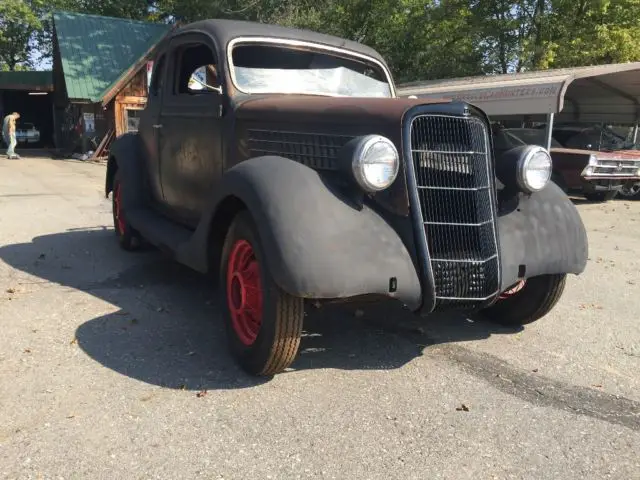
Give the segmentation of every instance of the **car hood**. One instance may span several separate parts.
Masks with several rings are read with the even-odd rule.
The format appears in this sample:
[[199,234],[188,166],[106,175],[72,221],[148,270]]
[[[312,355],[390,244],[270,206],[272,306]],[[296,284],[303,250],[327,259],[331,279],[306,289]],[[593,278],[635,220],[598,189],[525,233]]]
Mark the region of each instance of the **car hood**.
[[[451,103],[451,100],[433,100],[398,98],[354,98],[299,95],[273,95],[259,97],[253,96],[237,103],[235,107],[235,134],[238,141],[234,143],[236,150],[234,156],[236,162],[261,154],[270,154],[299,157],[306,164],[319,169],[328,168],[325,162],[333,163],[339,145],[343,145],[351,138],[362,135],[375,134],[382,135],[394,142],[402,156],[402,120],[406,112],[414,106],[438,103]],[[375,195],[377,202],[395,213],[407,216],[409,207],[403,166],[401,162],[399,177],[390,188]],[[261,140],[265,134],[271,136],[266,140]]]
[[236,115],[239,120],[256,120],[268,117],[269,121],[300,124],[309,124],[329,126],[353,126],[355,122],[372,126],[399,122],[407,110],[414,106],[419,105],[438,103],[451,103],[450,99],[371,98],[333,97],[302,95],[271,95],[273,96],[252,97],[239,103],[236,109]]

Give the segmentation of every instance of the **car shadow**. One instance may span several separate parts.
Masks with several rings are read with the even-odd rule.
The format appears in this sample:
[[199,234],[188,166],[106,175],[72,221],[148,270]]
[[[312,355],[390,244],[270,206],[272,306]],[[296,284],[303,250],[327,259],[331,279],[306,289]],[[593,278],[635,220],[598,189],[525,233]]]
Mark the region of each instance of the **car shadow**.
[[[36,237],[30,242],[0,247],[0,259],[12,267],[32,276],[90,294],[116,307],[118,311],[85,321],[76,330],[77,345],[91,358],[111,370],[146,383],[176,389],[203,390],[246,388],[268,382],[269,378],[255,378],[243,373],[227,352],[224,329],[220,317],[216,292],[210,277],[195,272],[152,250],[139,253],[130,253],[119,250],[112,228],[97,227]],[[397,369],[423,354],[424,349],[436,344],[488,338],[494,334],[510,334],[520,330],[502,328],[490,323],[471,321],[463,316],[450,315],[421,320],[394,303],[383,303],[357,310],[332,307],[308,312],[299,357],[291,368],[291,372],[314,369],[379,370]]]

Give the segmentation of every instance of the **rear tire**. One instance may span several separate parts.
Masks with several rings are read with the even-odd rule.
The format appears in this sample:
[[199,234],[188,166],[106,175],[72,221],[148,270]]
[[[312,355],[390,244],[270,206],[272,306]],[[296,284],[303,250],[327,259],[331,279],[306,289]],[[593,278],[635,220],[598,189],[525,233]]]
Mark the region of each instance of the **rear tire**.
[[115,232],[118,238],[119,244],[122,249],[129,251],[137,250],[142,245],[142,240],[139,234],[128,222],[124,213],[122,202],[122,194],[124,186],[118,171],[114,174],[112,197],[112,211],[114,227]]
[[606,192],[599,192],[587,193],[583,194],[588,201],[597,202],[603,202],[613,200],[616,196],[618,192],[616,191],[610,191]]
[[303,299],[286,294],[273,280],[259,236],[253,220],[248,212],[244,211],[237,215],[230,227],[225,240],[221,257],[220,280],[221,301],[226,332],[230,350],[232,354],[244,370],[253,375],[270,376],[282,372],[292,364],[298,353],[302,331],[304,315],[304,306]]
[[527,279],[522,289],[499,300],[491,306],[481,311],[479,315],[488,320],[506,326],[519,326],[531,323],[545,316],[552,310],[559,300],[564,290],[566,281],[566,273],[557,275],[544,275]]

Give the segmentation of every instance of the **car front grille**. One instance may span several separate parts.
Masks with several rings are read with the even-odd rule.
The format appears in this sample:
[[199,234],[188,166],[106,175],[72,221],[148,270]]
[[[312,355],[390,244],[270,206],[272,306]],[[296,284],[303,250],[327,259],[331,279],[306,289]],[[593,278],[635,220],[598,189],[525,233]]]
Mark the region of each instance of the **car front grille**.
[[488,131],[486,125],[479,118],[436,115],[421,115],[414,118],[410,125],[410,135],[413,170],[422,224],[419,229],[424,232],[429,261],[435,284],[436,307],[471,308],[498,294],[500,281],[500,268],[496,237],[496,209],[494,193],[494,179],[488,141]]
[[637,176],[637,172],[640,167],[640,160],[618,159],[598,159],[593,172],[594,175],[603,175],[622,176],[626,177],[631,176]]

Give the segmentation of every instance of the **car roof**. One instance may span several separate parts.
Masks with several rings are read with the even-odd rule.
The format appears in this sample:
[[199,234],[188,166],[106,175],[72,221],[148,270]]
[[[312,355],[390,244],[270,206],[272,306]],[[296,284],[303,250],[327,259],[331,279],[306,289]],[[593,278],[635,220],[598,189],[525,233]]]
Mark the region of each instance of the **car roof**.
[[311,42],[348,50],[371,57],[383,63],[386,68],[388,67],[384,59],[376,50],[361,43],[334,36],[312,31],[255,22],[223,19],[211,19],[199,21],[184,25],[172,31],[168,39],[189,32],[201,32],[208,33],[220,42],[221,46],[225,49],[230,41],[239,37],[266,37]]

